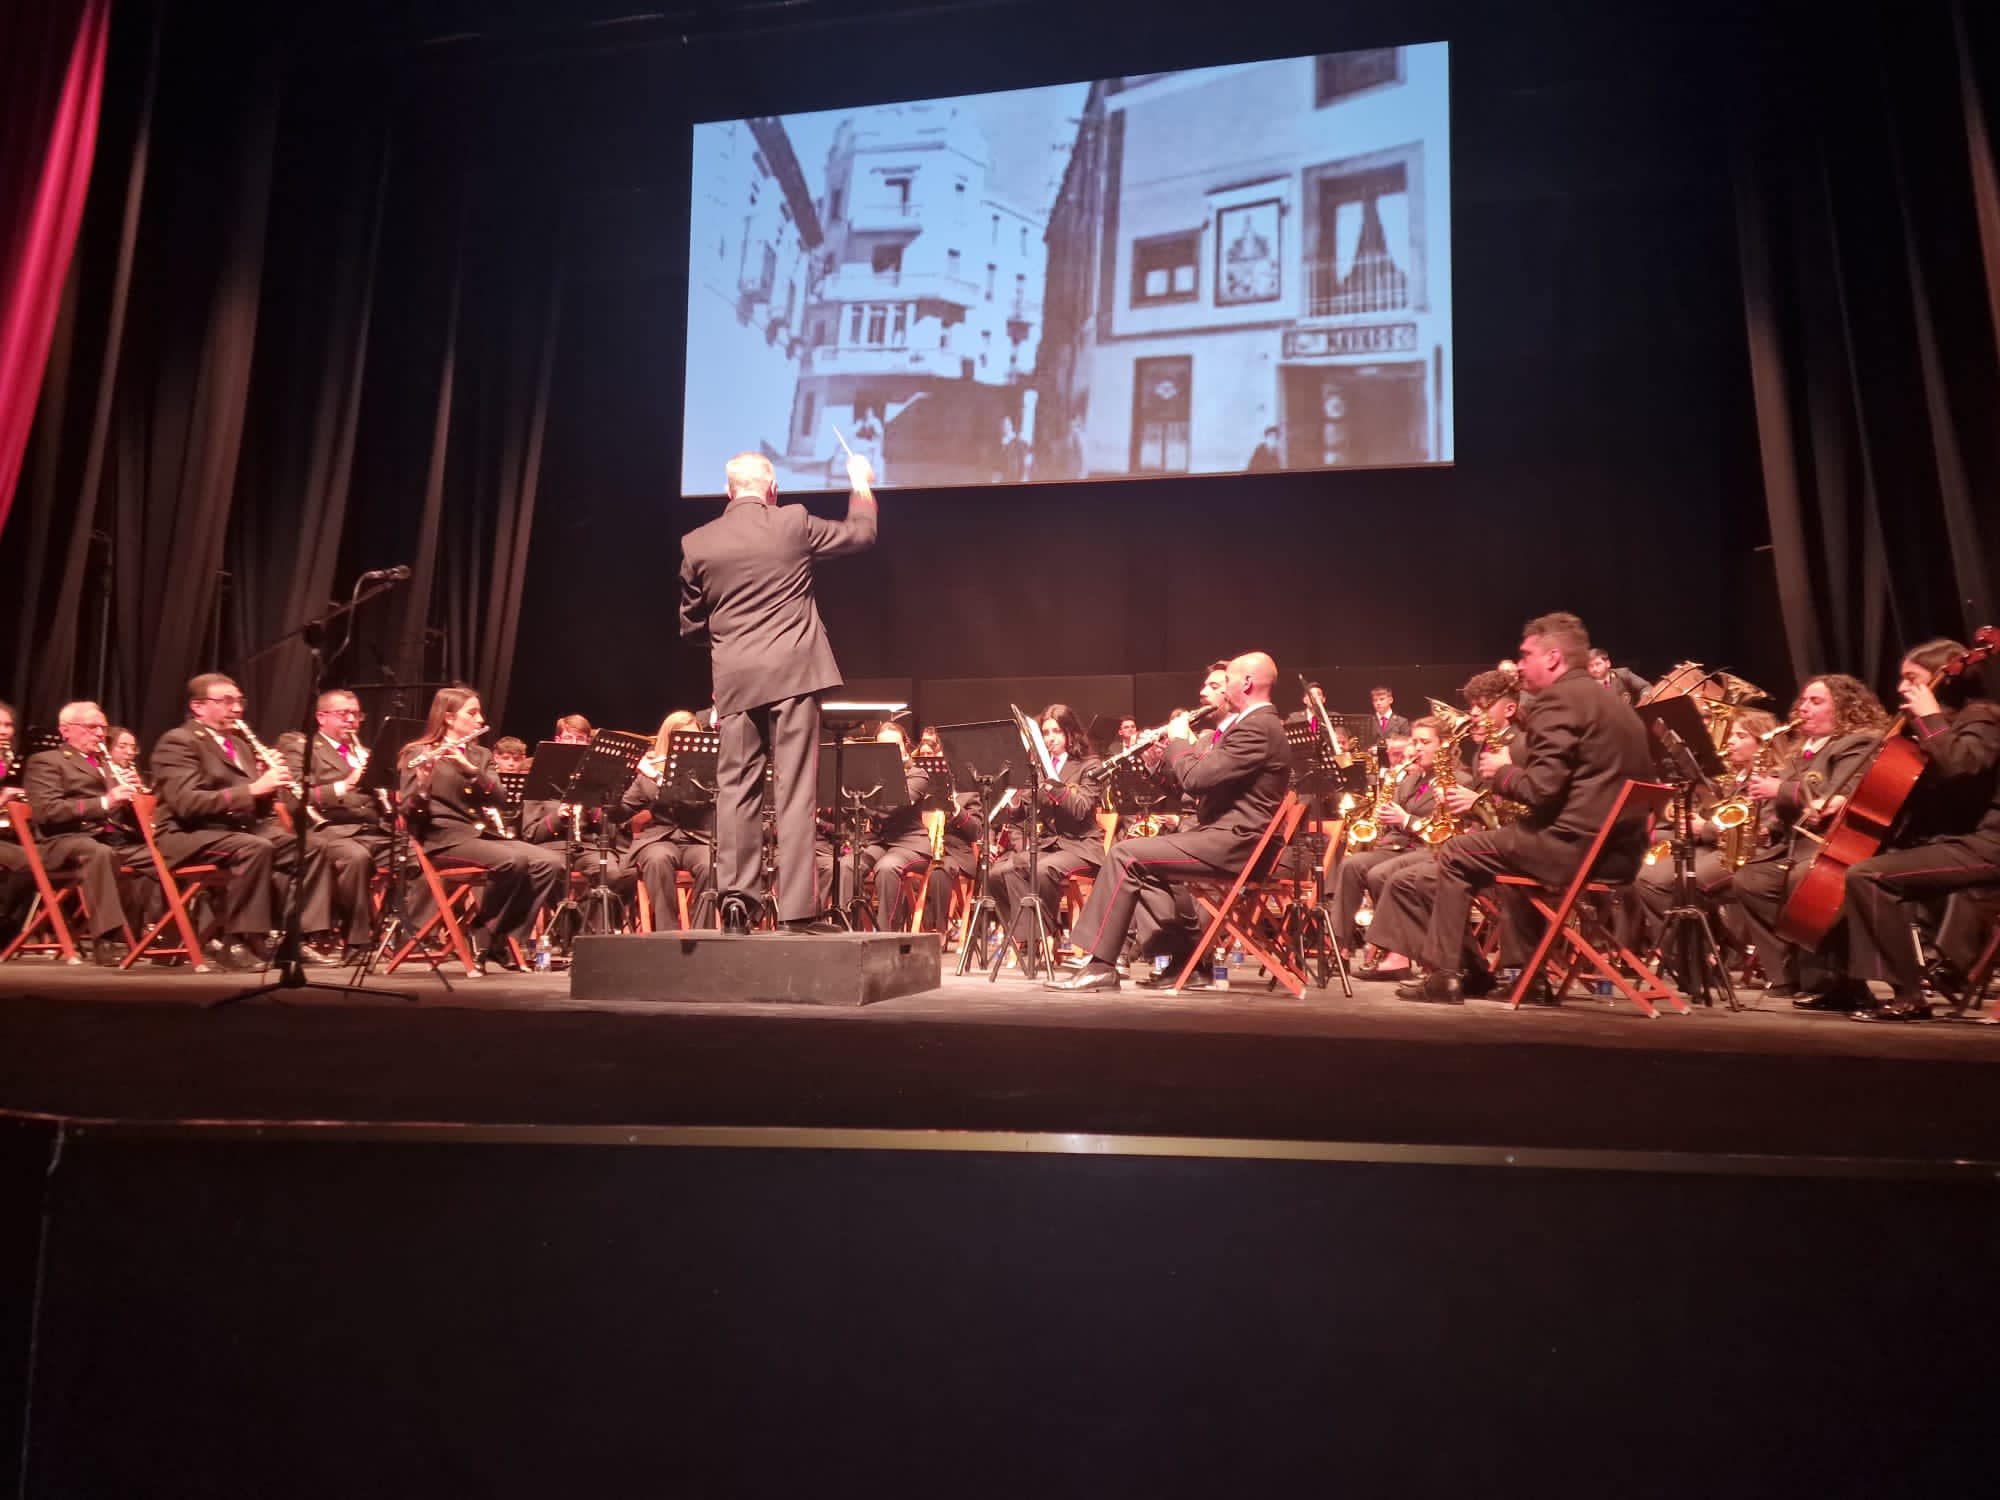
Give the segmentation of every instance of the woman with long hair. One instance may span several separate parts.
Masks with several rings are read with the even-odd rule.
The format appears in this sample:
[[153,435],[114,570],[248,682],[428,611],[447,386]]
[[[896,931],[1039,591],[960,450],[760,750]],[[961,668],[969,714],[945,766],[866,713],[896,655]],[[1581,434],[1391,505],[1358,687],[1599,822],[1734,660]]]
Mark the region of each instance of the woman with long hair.
[[[1097,799],[1080,781],[1097,759],[1091,755],[1080,718],[1069,705],[1052,703],[1040,715],[1040,729],[1056,776],[1041,783],[1042,807],[1031,810],[1024,806],[1029,794],[1025,781],[1016,784],[994,822],[1027,821],[1018,846],[989,867],[987,889],[996,902],[1003,932],[1013,932],[1019,903],[1029,890],[1029,839],[1034,841],[1039,851],[1034,891],[1052,927],[1065,880],[1078,869],[1098,870],[1104,859],[1103,836],[1095,817]],[[1022,970],[1031,978],[1039,972],[1039,960],[1030,947],[1032,933],[1014,933],[1022,945]]]
[[492,767],[492,752],[474,741],[487,729],[477,691],[460,685],[436,691],[423,735],[403,747],[398,759],[404,812],[412,835],[432,859],[479,866],[489,871],[478,912],[468,933],[482,973],[490,962],[517,969],[507,939],[528,937],[541,910],[560,893],[568,875],[562,851],[503,836],[496,815],[502,791]]
[[1770,834],[1764,846],[1735,874],[1732,888],[1774,997],[1789,998],[1801,1009],[1847,1010],[1853,1007],[1852,989],[1844,984],[1845,934],[1838,927],[1816,951],[1808,952],[1780,937],[1775,930],[1780,910],[1808,867],[1813,839],[1835,815],[1877,748],[1889,718],[1874,692],[1849,674],[1827,673],[1806,681],[1792,709],[1798,724],[1788,757],[1773,773],[1752,778],[1748,794],[1769,808]]
[[617,811],[621,821],[629,823],[641,812],[650,813],[650,823],[633,837],[630,858],[647,890],[655,929],[666,927],[677,910],[677,874],[685,870],[692,878],[697,898],[690,916],[693,927],[711,926],[715,898],[712,879],[714,806],[711,799],[684,800],[667,780],[669,741],[676,732],[699,732],[699,720],[692,711],[674,710],[662,720],[651,751],[643,757]]

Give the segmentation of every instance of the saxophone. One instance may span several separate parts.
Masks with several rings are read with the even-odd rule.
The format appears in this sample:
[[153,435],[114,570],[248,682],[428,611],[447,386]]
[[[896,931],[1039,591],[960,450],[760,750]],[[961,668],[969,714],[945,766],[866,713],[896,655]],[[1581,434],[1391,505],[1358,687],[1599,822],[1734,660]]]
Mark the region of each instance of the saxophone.
[[1717,805],[1709,814],[1709,822],[1718,829],[1718,850],[1731,869],[1740,868],[1755,850],[1763,819],[1764,801],[1749,797],[1749,787],[1754,780],[1773,772],[1778,754],[1778,741],[1798,727],[1799,721],[1795,719],[1759,736],[1760,748],[1750,767],[1740,774],[1732,796]]
[[1375,842],[1382,832],[1382,813],[1393,800],[1400,781],[1400,775],[1391,776],[1389,768],[1383,768],[1376,776],[1376,790],[1366,807],[1348,826],[1347,843],[1350,849],[1364,847]]
[[1412,831],[1428,845],[1439,845],[1461,832],[1458,818],[1447,805],[1446,794],[1457,782],[1458,748],[1471,730],[1472,716],[1436,699],[1428,699],[1429,713],[1446,727],[1433,764],[1432,778],[1437,807],[1432,816],[1413,827]]

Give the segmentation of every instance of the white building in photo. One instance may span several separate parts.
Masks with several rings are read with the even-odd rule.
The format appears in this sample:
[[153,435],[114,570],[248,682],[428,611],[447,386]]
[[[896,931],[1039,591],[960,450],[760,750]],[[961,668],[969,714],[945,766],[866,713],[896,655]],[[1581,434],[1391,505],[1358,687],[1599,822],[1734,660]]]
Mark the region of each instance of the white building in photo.
[[1106,80],[1093,87],[1049,225],[1047,310],[1036,382],[1041,399],[1038,478],[1246,470],[1268,428],[1277,428],[1277,454],[1256,467],[1310,468],[1443,462],[1452,459],[1449,149],[1446,46],[1437,43]]

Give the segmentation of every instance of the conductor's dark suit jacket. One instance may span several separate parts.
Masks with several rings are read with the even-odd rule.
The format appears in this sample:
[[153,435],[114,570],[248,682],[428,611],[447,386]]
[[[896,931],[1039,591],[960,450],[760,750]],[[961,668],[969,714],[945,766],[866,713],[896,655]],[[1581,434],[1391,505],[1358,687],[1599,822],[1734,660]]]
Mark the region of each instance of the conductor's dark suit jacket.
[[711,646],[716,713],[725,715],[838,686],[842,679],[814,601],[812,578],[813,559],[867,550],[877,538],[877,511],[873,499],[851,491],[847,516],[839,521],[820,519],[798,506],[773,506],[752,495],[731,500],[720,517],[688,533],[683,540],[680,622],[683,637],[706,637]]

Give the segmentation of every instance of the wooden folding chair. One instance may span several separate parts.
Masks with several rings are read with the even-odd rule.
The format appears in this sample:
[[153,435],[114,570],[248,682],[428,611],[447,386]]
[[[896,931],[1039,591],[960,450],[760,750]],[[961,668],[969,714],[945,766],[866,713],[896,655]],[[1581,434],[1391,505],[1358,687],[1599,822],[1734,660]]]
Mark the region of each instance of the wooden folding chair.
[[[485,867],[470,865],[438,867],[413,836],[408,847],[432,898],[433,909],[427,920],[402,943],[384,966],[384,973],[393,973],[413,955],[435,970],[449,957],[457,957],[467,977],[477,976],[477,959],[466,936],[460,917],[469,917],[489,874]],[[421,945],[441,927],[445,938],[446,950],[426,949]]]
[[74,914],[83,914],[84,902],[77,875],[51,874],[46,867],[33,833],[33,813],[24,797],[8,803],[0,812],[0,828],[11,828],[16,835],[37,891],[19,933],[0,953],[0,962],[6,962],[24,953],[59,953],[62,963],[81,964],[63,908],[66,896],[74,902]]
[[1220,887],[1206,882],[1189,882],[1194,901],[1210,916],[1205,930],[1170,991],[1180,994],[1197,965],[1204,960],[1225,930],[1296,999],[1303,997],[1307,979],[1282,956],[1286,945],[1278,926],[1283,909],[1274,886],[1283,856],[1307,808],[1295,793],[1288,792],[1232,883],[1223,894]]
[[1559,998],[1587,965],[1651,1019],[1659,1014],[1655,1001],[1665,1001],[1685,1014],[1690,1007],[1641,956],[1617,938],[1610,927],[1597,918],[1593,903],[1584,900],[1630,889],[1630,880],[1615,885],[1595,879],[1595,872],[1612,832],[1623,817],[1636,809],[1658,818],[1674,799],[1674,787],[1628,779],[1596,833],[1575,876],[1560,894],[1528,877],[1500,875],[1495,883],[1523,890],[1532,906],[1548,924],[1528,964],[1524,966],[1511,994],[1510,1005],[1518,1010],[1534,981],[1550,963],[1558,941],[1568,946],[1561,980],[1552,988]]
[[[129,970],[142,956],[156,961],[186,958],[194,972],[205,973],[209,968],[198,931],[188,907],[203,891],[220,897],[229,882],[228,868],[207,860],[171,867],[159,849],[154,828],[159,803],[156,793],[136,793],[131,804],[167,904],[164,914],[132,945],[120,967]],[[170,930],[178,940],[177,945],[165,941]]]

